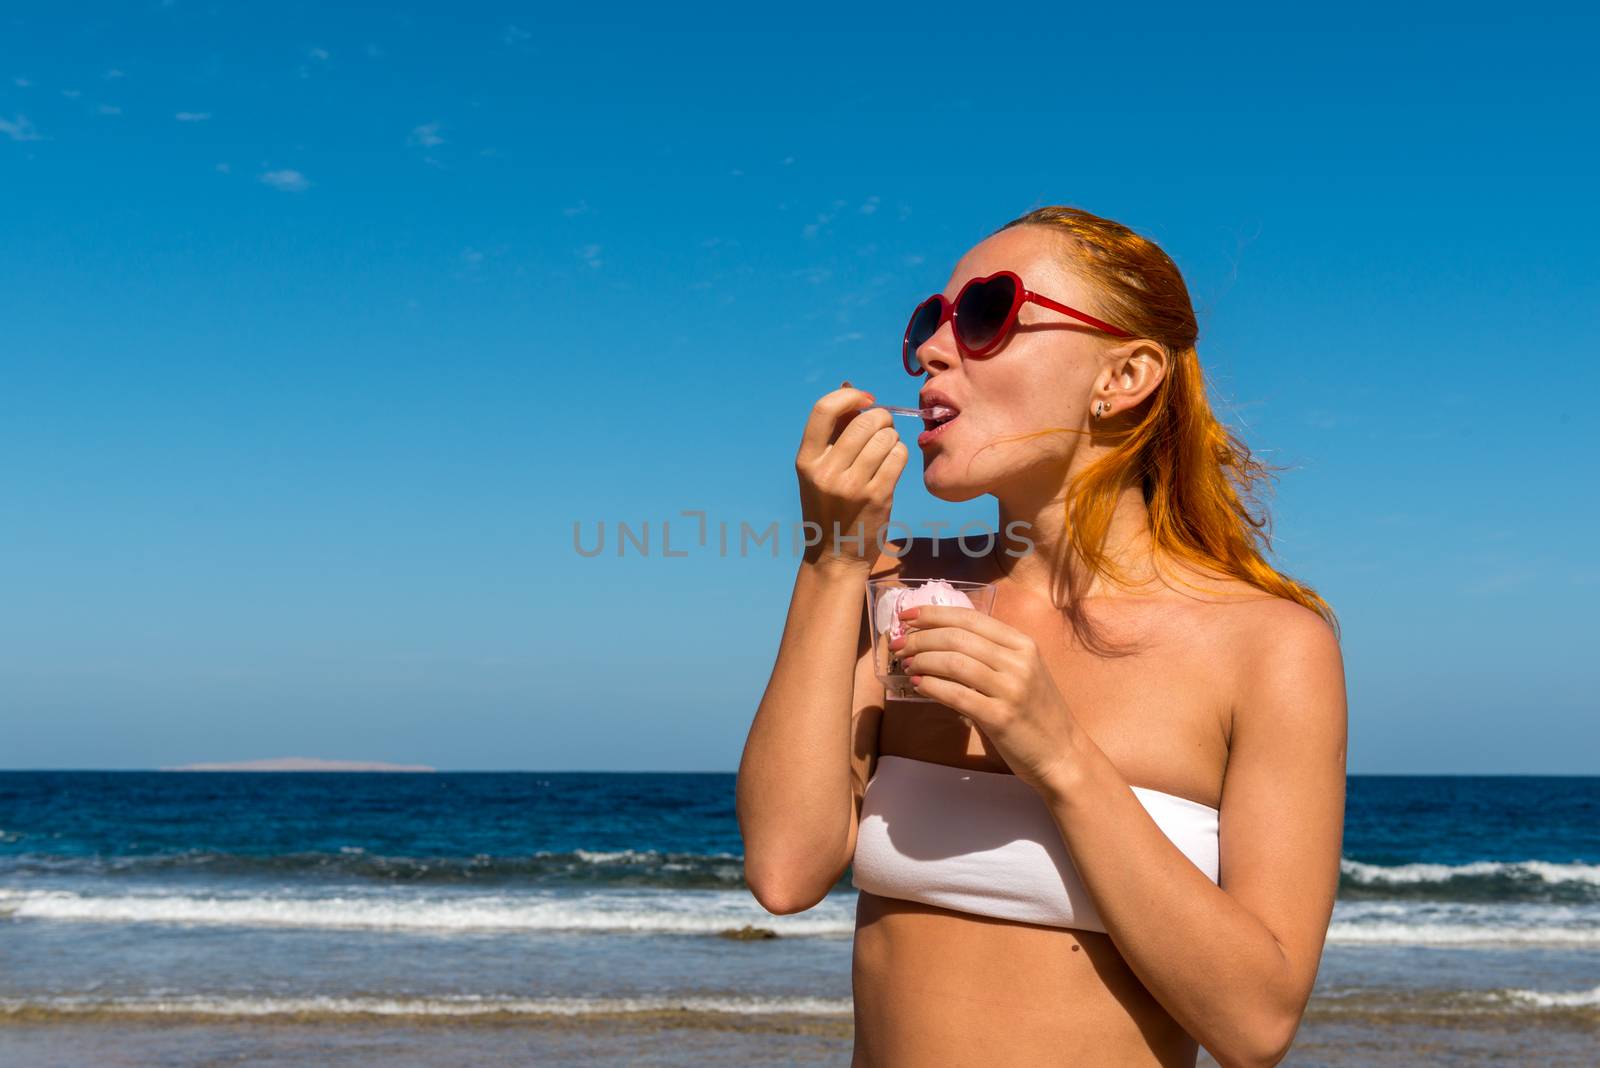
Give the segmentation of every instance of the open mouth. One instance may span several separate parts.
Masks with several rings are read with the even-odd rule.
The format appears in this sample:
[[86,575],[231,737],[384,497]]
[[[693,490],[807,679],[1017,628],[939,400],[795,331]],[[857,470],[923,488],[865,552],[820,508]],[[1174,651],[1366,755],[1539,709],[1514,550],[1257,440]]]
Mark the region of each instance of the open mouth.
[[958,410],[946,404],[935,404],[929,406],[931,410],[924,420],[925,428],[917,439],[919,446],[927,447],[944,435],[960,414]]

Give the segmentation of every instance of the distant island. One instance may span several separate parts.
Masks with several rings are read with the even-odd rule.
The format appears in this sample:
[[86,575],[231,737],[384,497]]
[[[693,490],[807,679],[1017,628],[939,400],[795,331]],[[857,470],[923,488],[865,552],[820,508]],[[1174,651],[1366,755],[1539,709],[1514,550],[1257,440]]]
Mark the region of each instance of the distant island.
[[198,763],[158,768],[162,771],[341,771],[422,772],[436,772],[435,768],[424,765],[407,765],[376,762],[329,760],[306,757],[285,757],[228,763]]

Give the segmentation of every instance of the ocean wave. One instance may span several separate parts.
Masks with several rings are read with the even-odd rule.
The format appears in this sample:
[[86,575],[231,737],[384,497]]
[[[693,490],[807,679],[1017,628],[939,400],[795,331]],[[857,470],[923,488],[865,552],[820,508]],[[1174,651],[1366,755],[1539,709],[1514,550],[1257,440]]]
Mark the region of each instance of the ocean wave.
[[1542,1022],[1562,1017],[1590,1026],[1600,1018],[1600,988],[1575,991],[1544,991],[1524,989],[1441,989],[1419,988],[1396,989],[1349,987],[1340,989],[1315,991],[1308,1006],[1308,1016],[1363,1018],[1387,1025],[1415,1020],[1420,1017],[1486,1018],[1499,1016],[1509,1022],[1537,1016]]
[[[768,913],[747,890],[680,890],[628,888],[522,888],[492,891],[460,888],[341,886],[321,889],[302,885],[255,889],[196,887],[176,883],[134,890],[126,886],[0,888],[0,922],[30,922],[463,933],[485,931],[720,936],[752,927],[790,938],[849,938],[854,934],[855,891],[836,891],[805,912],[782,915]],[[1583,904],[1395,900],[1336,901],[1326,941],[1332,946],[1519,946],[1600,947],[1600,906]]]
[[1357,924],[1336,922],[1330,925],[1327,940],[1330,944],[1356,945],[1433,946],[1493,946],[1497,945],[1556,946],[1600,946],[1600,930],[1590,927],[1542,927],[1482,926],[1418,923],[1365,923]]
[[127,894],[86,894],[63,890],[0,890],[0,919],[114,924],[157,924],[238,927],[456,932],[497,931],[718,935],[747,925],[770,929],[781,937],[849,937],[854,929],[853,912],[843,899],[833,897],[803,914],[775,915],[766,911],[745,891],[655,891],[568,893],[529,891],[507,895],[419,895],[393,891],[316,897],[296,893],[207,895],[178,892]]
[[[167,994],[112,997],[95,994],[63,994],[0,998],[0,1014],[14,1019],[153,1016],[252,1019],[287,1017],[298,1021],[370,1018],[536,1019],[659,1014],[714,1016],[786,1015],[822,1018],[851,1016],[853,999],[798,995],[750,996],[700,994],[561,997],[526,997],[484,994],[413,996],[333,995],[306,996]],[[1574,991],[1500,990],[1393,990],[1353,989],[1315,993],[1307,1009],[1311,1015],[1381,1017],[1395,1022],[1420,1016],[1489,1017],[1567,1016],[1591,1023],[1600,1013],[1600,989]]]
[[[747,890],[741,853],[707,853],[645,849],[537,851],[521,855],[412,856],[372,853],[359,846],[343,846],[334,851],[306,851],[263,855],[201,850],[154,854],[67,856],[43,852],[0,856],[0,877],[200,878],[430,886],[580,887]],[[1489,860],[1455,864],[1413,862],[1389,866],[1346,858],[1341,859],[1340,900],[1392,899],[1497,902],[1600,903],[1600,864],[1535,860]],[[839,890],[848,886],[848,871],[840,879]]]
[[1386,901],[1337,901],[1327,936],[1328,943],[1337,945],[1490,946],[1600,946],[1600,908],[1583,904],[1447,902],[1390,900]]
[[1588,990],[1565,992],[1553,992],[1522,989],[1512,989],[1501,992],[1503,997],[1513,1002],[1517,1002],[1539,1009],[1600,1009],[1600,986]]
[[1467,862],[1462,864],[1412,863],[1387,866],[1346,859],[1341,860],[1341,898],[1399,897],[1430,898],[1443,900],[1600,902],[1600,864],[1564,863],[1539,860]]
[[0,1012],[11,1016],[110,1015],[156,1015],[236,1017],[292,1016],[298,1018],[407,1017],[583,1016],[677,1012],[748,1015],[775,1014],[838,1016],[852,1013],[852,999],[799,996],[671,996],[518,998],[475,995],[419,997],[327,996],[299,997],[185,995],[156,997],[57,996],[37,998],[0,998]]
[[36,876],[82,875],[100,877],[182,876],[292,878],[431,885],[585,885],[725,889],[745,886],[742,855],[727,852],[703,853],[629,849],[611,850],[538,851],[523,855],[418,856],[374,854],[358,846],[343,846],[337,851],[308,851],[261,855],[199,850],[152,854],[69,856],[33,852],[0,858],[0,874]]

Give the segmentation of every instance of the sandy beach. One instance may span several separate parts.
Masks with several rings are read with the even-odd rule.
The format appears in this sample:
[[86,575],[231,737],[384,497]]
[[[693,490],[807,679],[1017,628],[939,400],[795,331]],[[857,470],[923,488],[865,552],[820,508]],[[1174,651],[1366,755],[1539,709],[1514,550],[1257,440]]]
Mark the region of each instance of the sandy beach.
[[[608,1018],[512,1017],[474,1019],[351,1022],[286,1018],[245,1022],[195,1018],[80,1018],[69,1021],[29,1018],[0,1020],[0,1060],[29,1068],[74,1068],[86,1064],[115,1068],[157,1064],[178,1068],[244,1063],[261,1066],[354,1066],[381,1063],[391,1068],[531,1064],[546,1066],[632,1065],[683,1068],[693,1065],[849,1065],[853,1030],[850,1018],[785,1015],[751,1016],[689,1012],[632,1014]],[[1401,1068],[1429,1064],[1468,1066],[1534,1062],[1556,1068],[1588,1068],[1600,1037],[1600,1015],[1592,1010],[1530,1019],[1408,1015],[1378,1010],[1352,1012],[1329,1006],[1310,1012],[1286,1064],[1308,1068]],[[1216,1065],[1203,1053],[1197,1064]]]

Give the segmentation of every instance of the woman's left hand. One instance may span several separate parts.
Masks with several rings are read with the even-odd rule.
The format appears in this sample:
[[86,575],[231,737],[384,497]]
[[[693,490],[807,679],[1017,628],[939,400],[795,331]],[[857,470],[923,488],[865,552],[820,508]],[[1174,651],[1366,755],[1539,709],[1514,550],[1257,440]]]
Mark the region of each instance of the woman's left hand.
[[889,645],[906,665],[918,692],[969,717],[993,744],[1012,771],[1046,797],[1057,791],[1071,769],[1080,729],[1031,638],[1015,628],[976,609],[958,606],[920,605],[899,612],[906,634]]

